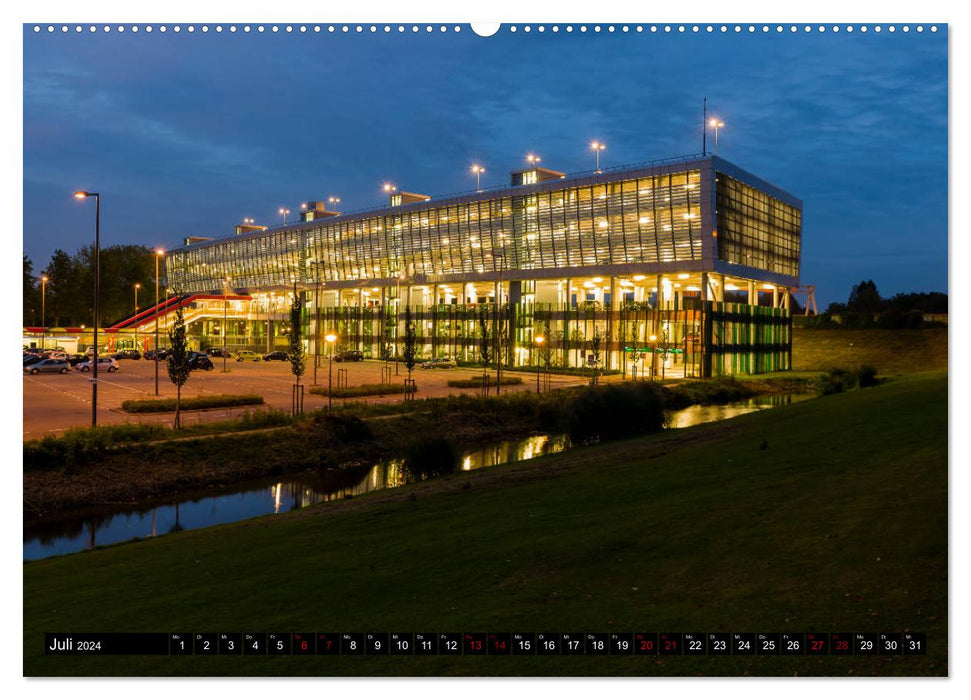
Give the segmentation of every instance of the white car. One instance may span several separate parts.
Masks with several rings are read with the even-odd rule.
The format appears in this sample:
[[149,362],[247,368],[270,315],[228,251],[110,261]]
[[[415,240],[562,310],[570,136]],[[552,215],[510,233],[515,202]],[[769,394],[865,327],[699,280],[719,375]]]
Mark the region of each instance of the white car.
[[[110,357],[98,357],[98,367],[99,371],[115,372],[119,370],[120,366],[117,361]],[[83,372],[88,372],[92,370],[93,361],[89,360],[87,361],[78,363],[75,368]]]

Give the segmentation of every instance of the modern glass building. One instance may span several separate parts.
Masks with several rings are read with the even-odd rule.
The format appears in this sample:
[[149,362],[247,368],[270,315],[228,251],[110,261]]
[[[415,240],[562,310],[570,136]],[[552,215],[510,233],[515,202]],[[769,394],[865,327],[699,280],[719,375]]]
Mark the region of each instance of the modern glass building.
[[[402,349],[404,307],[409,306],[416,320],[422,357],[449,355],[461,361],[477,361],[482,333],[496,337],[506,365],[590,365],[637,374],[660,373],[691,376],[788,369],[792,352],[788,289],[799,285],[802,201],[723,159],[707,156],[672,159],[573,175],[535,166],[512,173],[511,186],[440,198],[392,191],[388,207],[353,213],[334,213],[318,202],[305,203],[300,222],[269,228],[239,225],[235,236],[193,242],[166,255],[167,285],[179,295],[209,295],[193,315],[190,334],[220,342],[224,331],[231,347],[259,349],[281,345],[294,292],[304,301],[308,352],[324,351],[322,336],[335,331],[340,347],[359,349],[374,359],[392,357]],[[233,298],[232,320],[219,297]]]

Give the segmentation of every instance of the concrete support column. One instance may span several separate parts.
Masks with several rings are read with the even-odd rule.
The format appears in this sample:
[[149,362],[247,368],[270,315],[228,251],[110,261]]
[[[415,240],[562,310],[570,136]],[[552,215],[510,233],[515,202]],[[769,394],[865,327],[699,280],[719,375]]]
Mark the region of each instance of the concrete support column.
[[779,286],[773,286],[772,293],[772,304],[773,308],[779,308],[779,304],[780,300],[779,295]]
[[723,274],[718,274],[717,277],[718,284],[717,297],[717,301],[722,302],[726,301],[724,295],[726,286],[725,275]]
[[748,305],[758,305],[758,298],[756,289],[755,282],[749,279],[748,284]]
[[701,289],[700,298],[703,302],[708,300],[709,294],[709,282],[708,273],[703,272],[701,275],[701,283],[700,285]]
[[662,276],[657,274],[656,279],[656,307],[659,309],[663,309],[664,299],[663,295]]

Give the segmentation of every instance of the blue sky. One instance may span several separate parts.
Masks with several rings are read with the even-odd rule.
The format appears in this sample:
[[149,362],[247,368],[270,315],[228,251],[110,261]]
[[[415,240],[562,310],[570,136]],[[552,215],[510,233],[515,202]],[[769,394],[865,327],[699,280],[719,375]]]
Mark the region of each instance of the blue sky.
[[482,186],[503,184],[529,151],[540,154],[545,165],[569,172],[593,168],[590,139],[606,141],[603,166],[700,152],[701,100],[707,95],[710,113],[726,122],[719,135],[719,154],[804,200],[803,282],[817,285],[818,302],[845,301],[852,283],[871,277],[885,296],[901,291],[947,291],[947,31],[865,33],[699,33],[524,33],[477,37],[464,26],[462,33],[228,33],[36,33],[24,28],[24,250],[41,269],[57,246],[72,252],[91,238],[91,207],[70,198],[78,187],[102,192],[102,242],[174,246],[186,235],[227,235],[243,216],[276,224],[281,205],[296,211],[302,201],[340,195],[344,211],[383,204],[382,182],[434,196],[473,187],[469,166],[477,160],[487,168]]

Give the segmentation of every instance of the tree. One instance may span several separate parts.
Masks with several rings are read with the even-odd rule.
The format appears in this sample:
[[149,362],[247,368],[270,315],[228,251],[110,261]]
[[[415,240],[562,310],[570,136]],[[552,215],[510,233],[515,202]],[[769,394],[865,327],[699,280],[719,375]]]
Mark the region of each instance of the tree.
[[190,367],[188,353],[188,343],[182,309],[180,305],[176,311],[176,318],[169,332],[170,343],[171,349],[167,358],[167,371],[170,379],[177,388],[177,397],[174,424],[174,429],[179,429],[180,425],[181,393],[182,386],[186,383],[190,375]]
[[289,348],[289,360],[292,373],[295,377],[294,398],[294,414],[298,413],[300,409],[300,380],[305,370],[305,355],[302,340],[302,314],[303,306],[301,298],[294,284],[294,297],[290,311]]
[[37,286],[37,280],[33,268],[33,263],[28,256],[23,255],[23,326],[30,326],[39,325],[37,322],[40,316],[40,292]]
[[403,355],[403,360],[408,372],[408,381],[410,386],[412,371],[416,364],[417,352],[417,336],[415,323],[410,306],[406,306],[405,311],[405,333]]
[[597,385],[600,370],[601,356],[601,351],[605,338],[605,333],[599,326],[595,326],[592,338],[591,345],[593,365],[593,371],[591,381],[591,385]]
[[491,334],[488,327],[486,312],[484,305],[480,305],[479,310],[478,329],[479,333],[478,356],[483,368],[483,390],[487,391],[485,386],[488,366],[491,361]]
[[879,293],[875,284],[872,280],[865,280],[852,287],[850,295],[847,302],[847,311],[854,311],[872,313],[876,313],[883,309],[884,303]]

